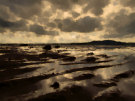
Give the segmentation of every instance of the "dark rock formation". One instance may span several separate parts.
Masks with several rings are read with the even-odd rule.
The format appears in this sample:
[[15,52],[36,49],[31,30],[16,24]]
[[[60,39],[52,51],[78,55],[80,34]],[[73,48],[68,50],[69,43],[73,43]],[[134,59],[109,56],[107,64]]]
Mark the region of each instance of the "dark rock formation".
[[94,62],[98,59],[94,57],[88,57],[82,61],[90,62]]
[[51,86],[52,87],[55,89],[59,88],[60,84],[58,82],[54,82]]
[[47,45],[42,48],[47,51],[52,49],[51,45]]
[[55,48],[60,48],[60,46],[58,45],[56,45]]
[[76,59],[76,57],[72,56],[68,56],[64,58],[63,61],[75,61]]

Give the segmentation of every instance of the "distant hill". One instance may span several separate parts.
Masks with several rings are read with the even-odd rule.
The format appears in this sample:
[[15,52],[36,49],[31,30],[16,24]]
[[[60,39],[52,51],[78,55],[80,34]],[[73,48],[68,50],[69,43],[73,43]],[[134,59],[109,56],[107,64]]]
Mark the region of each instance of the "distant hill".
[[72,43],[72,44],[85,45],[122,45],[131,46],[135,46],[135,43],[129,43],[117,41],[111,40],[104,40],[102,41],[95,41],[83,43]]
[[127,43],[115,41],[113,40],[105,40],[101,41],[93,41],[88,44],[99,45],[126,45]]

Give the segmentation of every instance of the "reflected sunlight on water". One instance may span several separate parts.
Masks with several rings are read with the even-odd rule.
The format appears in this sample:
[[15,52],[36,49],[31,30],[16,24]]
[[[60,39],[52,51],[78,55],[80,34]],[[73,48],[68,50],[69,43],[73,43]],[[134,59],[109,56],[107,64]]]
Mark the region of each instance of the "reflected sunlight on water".
[[[19,100],[28,101],[26,100],[35,101],[45,101],[49,101],[48,99],[57,94],[64,96],[64,98],[66,94],[69,98],[70,96],[69,100],[73,100],[73,96],[69,95],[69,93],[74,93],[71,95],[78,96],[80,93],[83,97],[85,95],[90,98],[90,101],[100,101],[99,98],[104,98],[104,94],[107,98],[108,96],[112,96],[112,92],[115,93],[120,100],[119,101],[126,97],[126,101],[134,101],[135,93],[134,85],[135,83],[135,75],[134,77],[135,65],[135,47],[125,47],[115,46],[117,47],[107,46],[76,46],[68,45],[66,46],[61,46],[61,48],[54,48],[50,51],[44,51],[41,46],[28,46],[24,47],[16,46],[0,46],[0,61],[1,59],[0,66],[0,95],[1,101],[21,101]],[[49,86],[58,81],[59,86],[55,89]],[[56,101],[62,98],[57,98],[52,100]],[[76,100],[78,101],[82,101],[81,99]],[[82,94],[83,90],[85,92]],[[131,99],[129,100],[129,95]],[[83,101],[86,101],[85,98]],[[78,91],[76,94],[76,90]]]

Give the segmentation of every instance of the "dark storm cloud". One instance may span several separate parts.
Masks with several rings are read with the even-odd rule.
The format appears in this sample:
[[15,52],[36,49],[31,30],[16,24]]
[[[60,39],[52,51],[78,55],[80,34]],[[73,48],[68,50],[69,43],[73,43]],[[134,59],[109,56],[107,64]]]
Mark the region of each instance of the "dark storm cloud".
[[87,5],[84,9],[84,13],[85,12],[91,11],[93,14],[97,15],[101,15],[103,12],[103,8],[109,4],[109,0],[86,0],[88,1]]
[[28,26],[26,21],[25,20],[21,20],[14,22],[8,21],[1,18],[0,19],[0,32],[6,32],[8,30],[13,31],[11,32],[22,31],[33,32],[38,35],[58,35],[58,32],[56,31],[48,31],[43,28],[45,27],[36,24]]
[[11,27],[13,24],[13,23],[0,18],[0,27],[5,28]]
[[52,8],[53,6],[54,8],[63,10],[67,11],[71,9],[72,9],[73,5],[78,3],[80,0],[46,0],[48,1],[52,4]]
[[53,6],[54,8],[63,10],[68,11],[72,9],[75,5],[76,3],[76,5],[85,6],[86,4],[86,6],[83,10],[84,14],[85,13],[89,11],[95,14],[96,15],[101,15],[103,12],[103,8],[109,4],[109,0],[47,0],[52,4],[52,8]]
[[2,5],[9,8],[11,12],[12,12],[16,15],[20,17],[27,18],[32,17],[32,16],[40,13],[41,11],[41,7],[42,9],[41,4],[42,6],[41,0],[0,0],[0,5]]
[[9,19],[14,17],[14,14],[11,13],[8,7],[5,6],[0,4],[0,18],[5,19]]
[[[28,20],[32,21],[32,17],[35,15],[40,16],[41,13],[43,8],[42,4],[42,0],[0,0],[0,32],[3,33],[1,32],[6,32],[8,30],[12,31],[10,32],[22,31],[33,32],[38,35],[56,35],[59,33],[56,31],[48,31],[44,29],[45,28],[41,26],[36,24],[32,25],[28,25],[30,24],[26,21]],[[20,19],[21,20],[13,19],[13,17],[14,17],[19,17]]]
[[109,34],[110,32],[110,34],[103,36],[106,37],[116,38],[127,37],[131,37],[135,36],[135,13],[127,14],[125,11],[121,10],[120,12],[115,15],[113,15],[114,17],[112,20],[108,21],[107,25],[106,23],[107,30],[106,30]]
[[14,22],[12,26],[10,26],[10,28],[12,32],[19,31],[28,31],[27,21],[26,21],[22,19],[23,20],[21,20]]
[[51,22],[46,25],[51,28],[56,28],[57,26],[57,24],[53,22]]
[[2,31],[6,31],[8,29],[12,31],[24,31],[25,30],[26,32],[27,28],[26,25],[27,27],[26,22],[27,21],[21,20],[14,22],[8,21],[1,18],[0,19],[0,28],[4,30]]
[[[97,29],[101,29],[102,27],[101,23],[100,18],[95,18],[87,16],[83,18],[81,18],[77,20],[73,20],[73,19],[78,17],[82,14],[76,13],[78,12],[73,11],[73,7],[74,9],[75,5],[79,5],[82,6],[82,13],[91,12],[97,16],[102,14],[103,12],[103,8],[108,5],[109,1],[110,0],[0,0],[0,31],[3,32],[10,30],[11,32],[22,31],[33,32],[37,34],[38,35],[57,35],[58,33],[59,32],[53,30],[57,28],[61,30],[61,31],[68,32],[80,32],[84,33],[91,32],[95,31]],[[55,15],[58,12],[54,12],[58,9],[64,12],[68,12],[73,15],[71,16],[74,18],[68,18],[61,20],[57,18],[51,23],[47,23],[51,20],[51,16]],[[49,2],[51,5],[51,10],[53,10],[53,11],[43,12],[42,12],[44,8],[43,3],[44,2]],[[27,22],[31,22],[34,24],[32,25],[28,25],[31,24]],[[47,19],[47,21],[44,20]],[[43,27],[46,26],[46,28]],[[36,14],[36,18],[35,16]]]
[[30,28],[30,32],[33,32],[37,34],[38,35],[58,35],[58,32],[56,31],[50,31],[44,30],[46,29],[42,26],[35,24],[33,25],[31,25]]
[[44,28],[42,26],[38,25],[31,25],[30,27],[30,31],[33,32],[37,33],[38,34],[44,34],[45,32]]
[[73,32],[71,31],[78,32],[91,32],[96,30],[96,28],[101,28],[101,24],[99,19],[94,18],[87,16],[86,17],[78,19],[79,20],[73,20],[69,18],[62,20],[56,20],[56,24],[58,24],[58,28],[63,31],[66,32]]
[[121,4],[127,7],[135,7],[135,0],[120,0]]

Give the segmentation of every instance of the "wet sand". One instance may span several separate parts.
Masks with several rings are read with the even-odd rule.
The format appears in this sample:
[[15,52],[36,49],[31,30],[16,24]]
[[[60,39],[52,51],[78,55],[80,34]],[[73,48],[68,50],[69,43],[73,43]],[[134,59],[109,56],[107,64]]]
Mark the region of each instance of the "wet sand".
[[48,47],[40,46],[0,46],[0,101],[135,101],[135,86],[134,88],[135,82],[135,47],[111,46],[95,46],[81,45],[83,46],[75,45],[66,45],[64,46],[51,46],[53,47],[47,46]]

